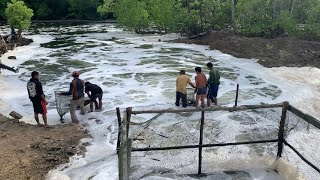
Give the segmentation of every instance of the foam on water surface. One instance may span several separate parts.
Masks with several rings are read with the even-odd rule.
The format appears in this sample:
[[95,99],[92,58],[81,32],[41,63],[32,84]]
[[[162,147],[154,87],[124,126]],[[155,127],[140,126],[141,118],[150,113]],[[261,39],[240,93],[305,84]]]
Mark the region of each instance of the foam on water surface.
[[[59,117],[55,109],[54,90],[67,90],[71,79],[70,75],[72,71],[79,69],[82,73],[80,77],[102,87],[103,91],[104,112],[98,113],[89,113],[83,116],[79,116],[81,123],[86,125],[93,137],[92,139],[86,139],[82,141],[88,143],[86,156],[73,156],[70,163],[50,172],[48,179],[117,179],[117,156],[115,150],[117,134],[117,126],[115,112],[116,107],[124,108],[131,106],[136,110],[141,109],[175,108],[173,103],[175,98],[175,79],[180,69],[185,69],[194,82],[194,66],[203,67],[206,74],[208,73],[204,65],[210,60],[221,72],[221,85],[219,91],[219,105],[234,105],[236,83],[240,84],[239,104],[277,103],[287,101],[320,119],[318,112],[320,102],[319,95],[319,81],[311,77],[319,77],[320,70],[316,68],[274,68],[268,69],[263,67],[251,59],[241,59],[213,50],[209,50],[207,46],[171,43],[163,41],[178,38],[176,34],[162,36],[156,35],[139,35],[122,31],[111,24],[89,25],[65,27],[45,27],[39,29],[40,34],[34,34],[32,30],[27,35],[35,40],[31,45],[11,51],[1,57],[1,61],[10,66],[18,66],[21,71],[17,74],[3,70],[0,79],[0,111],[6,115],[12,110],[16,110],[24,116],[23,120],[29,123],[34,123],[32,107],[27,95],[26,86],[31,71],[36,70],[40,71],[44,89],[49,102],[48,115],[49,124],[59,124]],[[142,122],[151,118],[148,114],[133,120]],[[224,137],[231,141],[235,137],[230,133],[225,133]],[[16,55],[18,60],[7,60],[10,55]],[[225,113],[220,115],[221,120],[229,118]],[[70,117],[68,113],[64,118],[70,123]],[[240,133],[240,129],[233,129],[232,133]],[[238,152],[245,152],[249,149],[243,148]],[[221,150],[221,155],[225,152]]]

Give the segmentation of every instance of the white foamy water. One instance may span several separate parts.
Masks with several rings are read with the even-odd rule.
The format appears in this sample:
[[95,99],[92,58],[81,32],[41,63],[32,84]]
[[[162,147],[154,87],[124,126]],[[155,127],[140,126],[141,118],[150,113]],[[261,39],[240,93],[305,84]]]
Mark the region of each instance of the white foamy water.
[[[175,79],[180,69],[185,69],[194,82],[194,67],[198,66],[205,68],[205,64],[210,61],[221,71],[222,75],[218,98],[221,105],[234,105],[236,83],[240,84],[239,104],[276,103],[286,101],[318,118],[319,118],[320,91],[319,80],[320,70],[316,68],[275,68],[267,69],[250,59],[239,59],[221,52],[209,50],[207,46],[171,43],[163,41],[177,38],[178,36],[174,34],[164,36],[154,35],[137,35],[133,33],[124,32],[110,24],[98,24],[68,27],[52,27],[40,28],[40,34],[29,33],[27,37],[34,38],[34,43],[25,47],[20,47],[2,56],[1,62],[10,66],[18,66],[21,71],[17,74],[3,70],[0,79],[0,112],[7,116],[13,109],[24,116],[23,120],[34,124],[32,107],[27,95],[26,84],[32,70],[40,71],[44,89],[49,101],[48,121],[51,125],[59,123],[59,117],[55,109],[54,90],[67,90],[71,79],[70,75],[72,71],[79,69],[82,73],[80,77],[102,87],[104,94],[103,100],[104,106],[103,112],[89,113],[83,116],[79,116],[81,123],[85,124],[93,138],[82,140],[89,143],[85,156],[73,156],[69,164],[63,165],[49,173],[48,179],[58,180],[63,179],[118,179],[117,155],[115,150],[117,133],[117,126],[115,112],[116,107],[124,108],[131,107],[139,109],[174,108],[175,88]],[[230,125],[230,132],[223,132],[223,138],[232,141],[241,130]],[[292,138],[302,136],[308,132],[303,131],[299,133],[292,134]],[[228,119],[228,115],[220,113],[221,123]],[[319,141],[319,132],[315,131],[312,137]],[[248,153],[251,151],[245,147],[236,151]],[[16,55],[18,60],[7,60],[10,55]],[[142,121],[152,116],[142,116],[136,121]],[[65,115],[66,122],[70,122],[69,114]],[[227,155],[225,151],[221,150],[220,155]],[[299,144],[297,139],[295,145]]]

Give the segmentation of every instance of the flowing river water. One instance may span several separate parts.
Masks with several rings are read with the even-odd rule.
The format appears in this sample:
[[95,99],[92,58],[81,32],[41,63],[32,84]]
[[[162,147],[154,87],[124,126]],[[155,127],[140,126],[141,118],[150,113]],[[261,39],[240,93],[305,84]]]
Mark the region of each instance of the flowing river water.
[[[81,121],[88,129],[93,138],[82,140],[90,144],[84,157],[76,156],[72,157],[70,163],[50,172],[48,179],[118,179],[117,158],[115,152],[117,129],[115,108],[133,107],[138,109],[179,108],[174,106],[175,94],[175,80],[179,70],[185,69],[194,82],[194,67],[199,66],[204,68],[206,74],[209,74],[205,67],[206,63],[210,61],[221,73],[221,83],[218,97],[220,105],[232,106],[234,102],[236,84],[240,84],[239,104],[277,103],[287,101],[315,117],[320,118],[318,111],[320,107],[320,88],[319,69],[306,67],[302,68],[290,68],[284,67],[267,69],[258,64],[255,59],[240,59],[215,50],[209,50],[207,46],[171,43],[166,41],[180,37],[175,34],[163,35],[140,35],[123,31],[112,24],[90,24],[88,25],[62,26],[47,26],[31,30],[25,35],[35,41],[27,47],[19,47],[7,53],[1,57],[1,61],[10,66],[17,66],[20,70],[18,74],[2,70],[0,77],[0,112],[6,115],[13,110],[17,111],[24,116],[23,120],[29,123],[34,123],[33,116],[33,110],[27,94],[26,87],[31,71],[36,70],[40,72],[45,93],[49,102],[48,120],[51,125],[60,123],[55,107],[54,91],[68,89],[71,78],[71,72],[78,69],[81,73],[81,78],[101,86],[104,92],[103,100],[104,111],[91,113],[79,117]],[[8,32],[8,27],[1,26],[0,33]],[[316,138],[319,132],[309,133],[309,137]],[[12,55],[17,56],[17,60],[8,60],[7,57]],[[229,136],[230,140],[241,137],[241,133],[234,136]],[[150,118],[149,116],[141,117],[135,120],[140,121]],[[298,131],[297,137],[304,135],[308,132]],[[70,122],[70,115],[65,115],[66,122]],[[242,118],[251,114],[240,114]],[[277,127],[277,119],[272,125]],[[221,113],[221,119],[226,118]]]

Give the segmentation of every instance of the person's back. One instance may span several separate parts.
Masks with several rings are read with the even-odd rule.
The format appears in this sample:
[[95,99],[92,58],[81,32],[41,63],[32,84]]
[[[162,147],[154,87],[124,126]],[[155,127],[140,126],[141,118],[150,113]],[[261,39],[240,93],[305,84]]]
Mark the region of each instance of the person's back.
[[91,83],[87,85],[86,84],[85,91],[86,92],[90,91],[92,94],[99,94],[103,92],[101,88],[97,85],[95,84],[91,84]]
[[73,100],[77,100],[81,98],[82,97],[84,97],[84,81],[78,78],[74,78],[74,79],[70,84],[70,88],[72,85],[72,90]]
[[85,114],[84,99],[84,81],[80,79],[79,78],[80,73],[78,71],[74,71],[72,74],[73,79],[74,78],[70,84],[70,87],[68,92],[60,93],[63,95],[72,95],[72,98],[70,106],[70,112],[71,118],[73,123],[77,123],[79,122],[76,114],[75,111],[78,106],[80,106],[82,116],[83,115]]
[[186,90],[186,86],[190,83],[191,83],[191,81],[189,77],[187,75],[183,74],[179,76],[178,75],[176,82],[176,89],[179,93],[180,92],[184,94],[187,94]]
[[220,73],[219,71],[215,69],[211,69],[209,73],[209,75],[208,84],[213,85],[219,85],[220,83]]
[[47,109],[46,107],[47,101],[46,101],[42,86],[41,82],[39,80],[39,76],[40,78],[39,72],[35,71],[34,70],[31,74],[32,78],[30,80],[27,84],[27,87],[29,98],[32,103],[34,111],[34,116],[38,126],[41,126],[38,115],[41,114],[44,122],[44,127],[48,127],[47,120]]
[[207,89],[207,79],[203,72],[202,71],[200,67],[196,67],[195,69],[196,73],[197,74],[195,78],[196,84],[196,90],[197,92],[195,106],[198,107],[198,102],[200,98],[201,100],[201,106],[204,107],[204,101]]
[[102,102],[103,92],[102,90],[98,85],[90,83],[91,82],[86,82],[85,85],[85,93],[87,93],[90,99],[90,109],[92,113],[93,111],[93,102],[96,103],[96,99],[98,98],[99,102],[99,107],[98,104],[96,104],[96,108],[98,108],[101,112],[102,110]]
[[213,65],[210,61],[208,64],[207,62],[207,67],[210,71],[209,73],[209,77],[208,81],[209,89],[207,96],[207,105],[210,106],[210,99],[216,106],[217,104],[217,99],[218,91],[220,83],[220,74],[218,70],[214,69],[213,70]]
[[207,83],[207,81],[206,77],[204,73],[201,72],[197,74],[195,78],[196,83],[196,87],[198,88],[202,88],[206,87]]
[[41,96],[43,93],[41,82],[39,80],[35,78],[31,78],[29,82],[28,81],[27,86],[29,97],[29,99],[32,101],[41,101]]
[[187,106],[187,93],[186,88],[187,84],[195,88],[195,87],[191,82],[190,78],[186,75],[185,74],[185,70],[181,70],[179,75],[176,80],[176,103],[175,101],[176,106],[179,106],[180,104],[180,98],[182,101],[182,106],[185,107]]

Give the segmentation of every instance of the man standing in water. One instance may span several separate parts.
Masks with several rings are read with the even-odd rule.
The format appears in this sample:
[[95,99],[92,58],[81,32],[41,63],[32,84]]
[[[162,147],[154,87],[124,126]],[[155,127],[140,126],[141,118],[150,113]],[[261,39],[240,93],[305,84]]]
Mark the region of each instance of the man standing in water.
[[207,79],[204,73],[202,73],[202,71],[200,67],[196,67],[195,69],[196,73],[197,74],[195,78],[196,86],[196,94],[197,92],[195,106],[198,107],[198,102],[200,98],[201,100],[201,107],[204,108],[205,106],[204,100],[206,95],[206,93],[207,87],[206,89],[207,83]]
[[77,107],[80,106],[82,116],[83,115],[85,114],[84,100],[85,102],[84,95],[84,81],[80,79],[79,78],[80,73],[78,71],[74,71],[72,74],[73,79],[74,78],[70,84],[69,92],[61,93],[63,95],[72,95],[72,98],[70,108],[70,116],[71,114],[72,123],[74,123],[78,124],[79,122],[79,121],[75,112]]
[[209,73],[209,77],[208,81],[209,89],[207,96],[207,105],[210,106],[210,99],[217,107],[217,95],[220,83],[220,74],[218,70],[214,69],[213,70],[213,65],[210,61],[208,64],[207,62],[207,67],[210,71]]
[[92,113],[93,111],[93,104],[96,100],[98,97],[99,103],[99,111],[102,111],[102,100],[103,92],[101,88],[98,85],[94,84],[89,83],[91,82],[86,82],[85,85],[85,93],[87,93],[87,94],[90,99],[90,109]]
[[40,127],[41,125],[39,121],[39,114],[42,114],[42,116],[44,123],[44,127],[47,128],[48,128],[47,119],[47,111],[46,107],[47,101],[46,101],[42,86],[41,82],[39,80],[39,72],[35,71],[34,70],[31,74],[32,78],[30,80],[27,84],[27,88],[29,96],[29,98],[31,101],[33,105],[34,111],[34,117],[36,121],[38,126]]
[[194,88],[196,87],[191,83],[191,82],[190,78],[186,75],[185,74],[185,70],[181,70],[179,75],[176,80],[176,100],[175,105],[178,106],[180,105],[180,99],[182,99],[182,105],[183,107],[187,107],[187,93],[186,88],[187,84],[188,84]]

